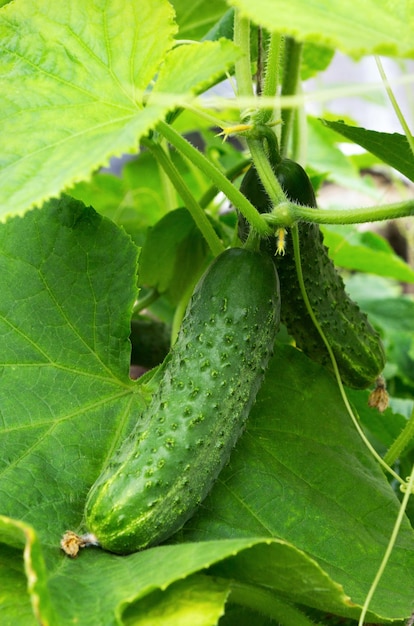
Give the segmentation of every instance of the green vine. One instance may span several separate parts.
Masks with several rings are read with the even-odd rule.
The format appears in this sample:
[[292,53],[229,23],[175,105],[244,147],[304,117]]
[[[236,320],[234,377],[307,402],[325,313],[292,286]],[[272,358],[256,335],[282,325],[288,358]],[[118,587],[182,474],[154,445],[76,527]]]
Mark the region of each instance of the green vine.
[[269,223],[272,227],[281,226],[289,227],[299,221],[310,222],[321,224],[335,224],[340,225],[361,223],[395,219],[414,215],[414,200],[388,204],[380,206],[335,210],[337,209],[326,209],[317,211],[313,208],[298,205],[294,203],[286,201],[283,205],[278,206],[274,212],[262,215],[262,218]]
[[218,256],[225,249],[223,244],[217,235],[205,212],[201,208],[183,180],[179,172],[160,144],[147,139],[144,143],[152,153],[166,173],[184,202],[186,207],[206,240],[214,256]]
[[410,417],[404,428],[397,438],[390,447],[384,457],[384,461],[390,465],[393,465],[398,458],[400,458],[404,451],[407,447],[413,440],[414,436],[414,408]]
[[[282,99],[292,95],[296,95],[299,82],[302,48],[302,44],[296,41],[292,37],[287,37],[285,41],[284,66],[283,73],[282,94],[281,92]],[[287,156],[294,115],[295,115],[295,108],[289,106],[282,109],[282,131],[280,145],[281,156]]]
[[225,194],[229,201],[233,203],[249,222],[259,235],[266,236],[272,233],[271,229],[261,215],[257,212],[255,208],[245,197],[226,177],[219,169],[208,160],[205,156],[169,125],[164,122],[160,122],[157,127],[158,131],[178,150],[186,157],[194,163],[217,187],[221,191]]

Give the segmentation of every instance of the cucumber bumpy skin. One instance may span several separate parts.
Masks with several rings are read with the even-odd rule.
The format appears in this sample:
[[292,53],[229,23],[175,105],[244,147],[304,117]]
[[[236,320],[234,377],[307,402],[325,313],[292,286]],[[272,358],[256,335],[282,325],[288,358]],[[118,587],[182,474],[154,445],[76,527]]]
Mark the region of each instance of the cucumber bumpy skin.
[[208,493],[219,473],[228,460],[232,450],[241,433],[264,376],[279,325],[280,311],[279,286],[276,269],[269,256],[246,249],[232,248],[217,257],[198,283],[186,312],[177,340],[167,357],[158,389],[133,430],[91,489],[85,506],[85,521],[89,532],[95,535],[101,547],[115,553],[126,554],[160,543],[182,527]]
[[[318,224],[299,223],[299,236],[302,272],[307,294],[313,311],[332,349],[343,383],[352,388],[363,389],[371,385],[381,373],[385,364],[385,355],[380,336],[371,325],[367,317],[345,291],[345,286],[333,263],[323,242],[323,237]],[[267,240],[263,246],[273,257],[278,271],[282,301],[281,318],[299,348],[311,359],[323,365],[332,372],[333,366],[327,349],[306,308],[298,282],[292,245],[288,243],[283,257],[276,255],[276,242]],[[314,192],[310,181],[302,166],[289,159],[283,159],[272,168],[290,201],[317,208]],[[269,199],[253,167],[245,175],[240,190],[261,213],[271,210]],[[246,236],[246,223],[239,218],[239,236],[243,241]]]

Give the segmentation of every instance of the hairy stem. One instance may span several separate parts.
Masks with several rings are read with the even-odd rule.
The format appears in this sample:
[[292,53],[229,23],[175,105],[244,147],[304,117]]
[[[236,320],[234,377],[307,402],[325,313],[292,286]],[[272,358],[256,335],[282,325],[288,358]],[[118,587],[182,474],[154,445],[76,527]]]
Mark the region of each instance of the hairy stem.
[[302,206],[289,202],[285,202],[272,213],[264,214],[264,219],[274,226],[290,226],[299,221],[310,222],[322,224],[336,224],[340,225],[360,223],[380,221],[410,216],[414,215],[414,200],[388,204],[380,206],[338,210],[334,209],[324,209],[317,211],[313,208]]
[[403,114],[400,108],[389,83],[384,70],[383,66],[381,62],[380,57],[376,56],[375,58],[377,66],[379,72],[388,96],[391,103],[393,107],[397,117],[403,129],[408,142],[412,153],[414,154],[414,139]]
[[[225,173],[226,178],[231,181],[238,176],[247,169],[251,162],[251,159],[244,159],[228,170]],[[212,185],[201,197],[199,200],[199,204],[202,208],[206,208],[213,200],[218,193],[218,189],[216,185]]]
[[169,142],[203,172],[216,185],[219,190],[223,192],[232,204],[241,212],[258,234],[265,236],[271,234],[271,230],[263,218],[249,201],[245,197],[226,177],[218,168],[214,165],[198,150],[169,125],[164,122],[159,122],[157,129]]
[[398,515],[394,525],[392,533],[382,560],[365,600],[361,614],[358,622],[358,626],[364,626],[365,618],[370,604],[389,559],[395,544],[403,519],[410,495],[413,491],[414,485],[414,466],[413,468],[407,484],[403,499],[401,503]]
[[[235,72],[238,96],[247,97],[253,97],[254,93],[251,71],[250,46],[250,23],[248,19],[241,17],[240,13],[236,9],[234,20],[234,43],[242,49],[244,54],[241,58],[236,61],[235,66]],[[244,116],[242,113],[242,119]]]
[[[285,43],[284,68],[283,76],[282,97],[296,95],[299,80],[302,49],[302,44],[287,36]],[[281,156],[286,156],[288,151],[289,142],[295,109],[292,107],[282,109],[282,131],[280,145]]]
[[263,185],[270,199],[271,205],[276,206],[287,201],[287,199],[277,179],[268,159],[261,140],[257,139],[251,139],[247,138],[247,142],[255,167]]
[[390,447],[384,457],[384,461],[390,465],[393,465],[397,459],[401,456],[403,452],[406,448],[409,443],[412,442],[414,435],[414,408],[412,413],[407,423],[402,431],[397,438]]
[[192,194],[175,166],[160,144],[150,141],[146,141],[145,144],[151,151],[168,176],[184,203],[204,237],[214,256],[219,255],[225,249],[223,244],[217,235],[205,212],[201,208]]
[[[283,37],[278,33],[272,33],[270,36],[266,61],[265,72],[262,90],[262,96],[266,98],[272,98],[276,96],[280,82],[280,48]],[[264,109],[260,109],[255,113],[254,118],[256,124],[263,125],[269,122],[274,116],[278,116],[274,106]]]

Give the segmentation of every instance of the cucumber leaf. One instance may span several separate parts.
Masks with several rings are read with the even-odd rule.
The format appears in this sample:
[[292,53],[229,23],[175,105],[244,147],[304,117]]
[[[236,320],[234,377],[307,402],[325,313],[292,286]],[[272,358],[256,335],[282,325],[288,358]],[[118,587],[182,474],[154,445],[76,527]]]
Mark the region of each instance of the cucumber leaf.
[[345,155],[338,145],[338,136],[333,133],[321,124],[318,119],[308,115],[307,122],[307,127],[309,143],[308,145],[307,162],[312,169],[319,173],[328,174],[328,178],[342,186],[364,192],[374,196],[378,195],[373,190],[361,176],[359,171],[349,158]]
[[[260,393],[250,415],[246,433],[239,442],[228,466],[221,474],[216,485],[194,517],[187,523],[182,534],[187,541],[204,541],[219,537],[276,536],[290,542],[316,560],[333,580],[341,583],[353,602],[359,604],[363,601],[386,548],[399,507],[399,502],[384,476],[357,434],[344,408],[338,391],[329,376],[297,350],[287,345],[278,345]],[[407,520],[399,535],[399,546],[395,548],[370,608],[379,615],[401,619],[409,609],[407,592],[414,582],[408,582],[408,563],[414,560],[413,532]]]
[[341,0],[327,0],[316,3],[310,3],[306,0],[292,0],[288,2],[281,0],[257,0],[253,3],[249,0],[228,0],[229,4],[240,9],[241,13],[249,17],[256,23],[264,26],[269,30],[290,35],[301,41],[310,41],[340,50],[357,58],[367,54],[376,54],[413,57],[414,53],[412,33],[414,19],[413,0],[397,4],[392,0],[364,0],[358,3],[358,15],[354,13],[355,5]]
[[[3,150],[0,172],[0,217],[21,213],[68,188],[76,182],[88,179],[94,170],[109,163],[110,157],[137,152],[139,138],[147,133],[170,110],[186,101],[224,71],[240,54],[229,40],[182,46],[172,50],[176,28],[172,6],[165,0],[154,3],[149,0],[116,0],[102,6],[77,0],[59,7],[44,0],[24,0],[6,5],[0,12],[0,55],[2,116],[0,122],[0,134]],[[149,91],[150,83],[158,76],[155,89]]]
[[341,121],[331,121],[325,120],[321,120],[324,125],[364,148],[387,164],[406,176],[409,180],[414,181],[414,157],[406,137],[397,133],[387,133],[370,130],[355,126],[351,126]]
[[210,0],[195,0],[190,3],[186,0],[171,0],[176,13],[176,20],[179,27],[179,36],[183,39],[199,39],[205,35],[221,18],[228,8],[227,3],[223,0],[214,0],[213,4]]

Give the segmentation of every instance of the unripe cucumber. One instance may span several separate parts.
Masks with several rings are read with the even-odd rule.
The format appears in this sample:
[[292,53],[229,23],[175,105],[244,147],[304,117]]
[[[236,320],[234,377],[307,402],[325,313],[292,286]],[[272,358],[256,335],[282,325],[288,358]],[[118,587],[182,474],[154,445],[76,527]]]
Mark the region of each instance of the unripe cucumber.
[[[384,349],[379,335],[370,324],[367,317],[345,291],[344,283],[328,254],[328,250],[323,242],[323,237],[318,224],[299,223],[299,236],[302,272],[307,294],[314,313],[333,351],[343,383],[352,388],[362,389],[372,384],[383,370],[385,363]],[[298,282],[292,245],[288,242],[283,256],[275,256],[276,243],[267,241],[263,245],[273,256],[279,275],[282,302],[281,319],[299,348],[313,360],[333,370],[328,352],[306,308]],[[317,208],[314,192],[306,173],[300,165],[289,159],[283,159],[272,168],[286,194],[291,201]],[[260,213],[270,210],[269,199],[261,184],[256,170],[252,168],[246,173],[240,189]],[[246,232],[245,222],[239,220],[239,233],[243,239]]]
[[165,540],[182,526],[206,496],[226,462],[243,428],[262,381],[272,351],[280,314],[279,285],[275,267],[269,256],[248,250],[234,248],[226,251],[214,260],[196,287],[182,324],[177,340],[160,371],[162,375],[158,389],[133,430],[91,489],[87,499],[85,514],[86,526],[104,549],[121,554],[133,552]]

